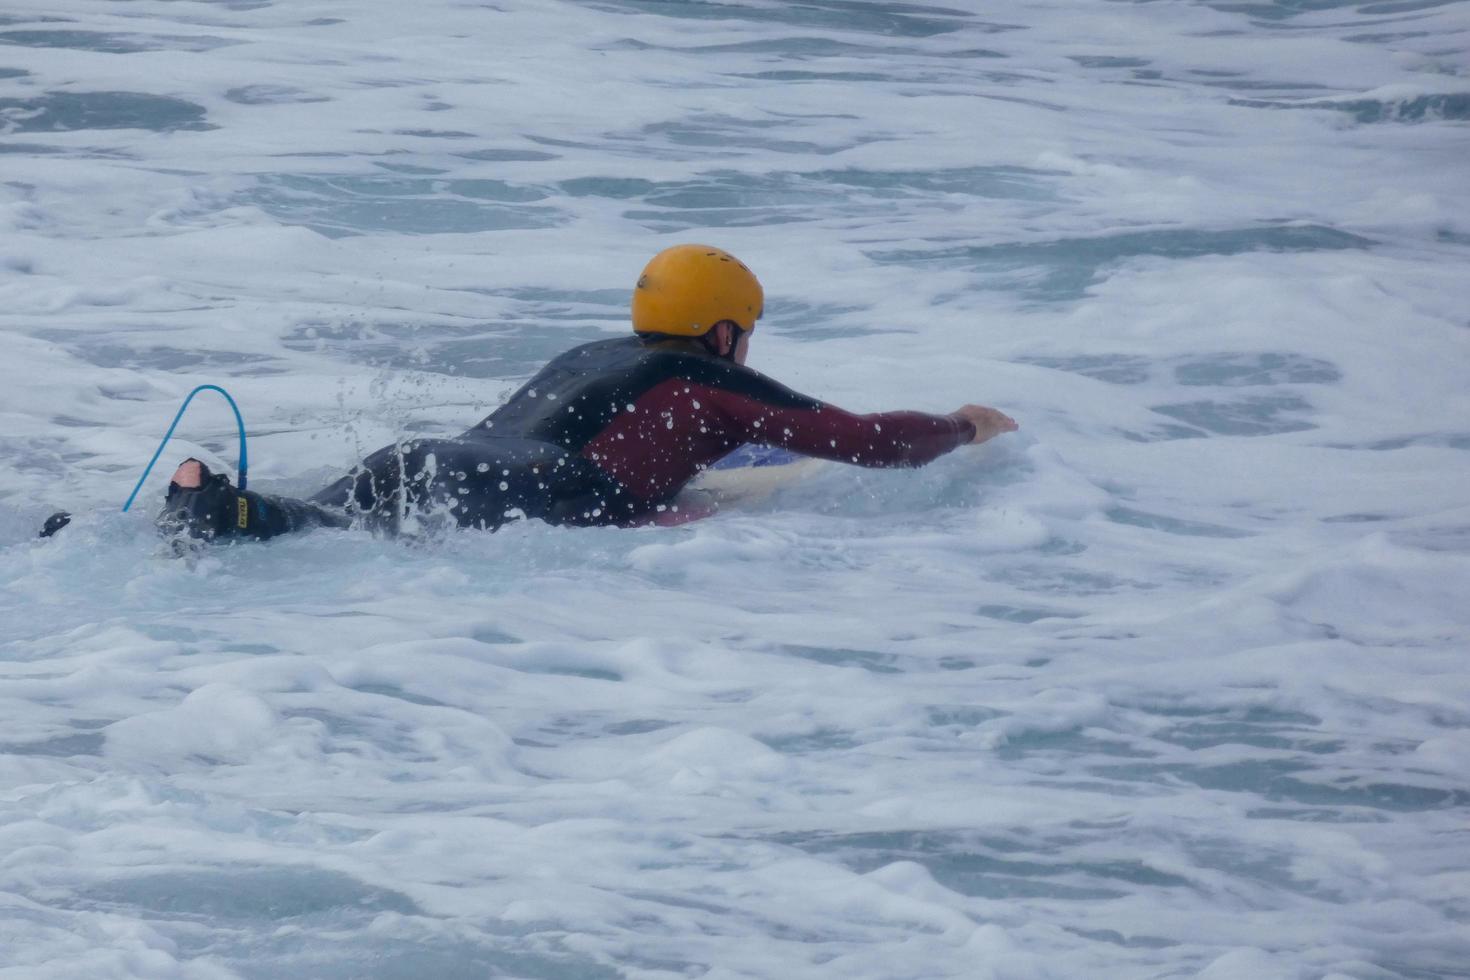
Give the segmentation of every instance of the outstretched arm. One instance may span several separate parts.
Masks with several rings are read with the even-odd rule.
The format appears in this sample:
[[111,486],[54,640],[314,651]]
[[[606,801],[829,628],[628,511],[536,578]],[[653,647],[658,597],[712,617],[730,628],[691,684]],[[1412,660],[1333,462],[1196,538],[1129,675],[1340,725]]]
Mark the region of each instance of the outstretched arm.
[[1013,419],[996,409],[968,404],[947,415],[903,411],[858,415],[797,392],[756,371],[743,367],[725,368],[720,375],[694,380],[683,391],[700,390],[694,401],[716,416],[713,425],[739,440],[783,447],[806,455],[872,467],[918,467],[962,445],[980,443],[1017,427]]
[[903,411],[858,415],[826,403],[811,402],[807,405],[782,404],[753,399],[721,398],[716,405],[746,441],[779,446],[807,455],[873,467],[918,467],[964,444],[975,444],[1016,428],[1016,422],[995,409],[970,404],[948,415]]

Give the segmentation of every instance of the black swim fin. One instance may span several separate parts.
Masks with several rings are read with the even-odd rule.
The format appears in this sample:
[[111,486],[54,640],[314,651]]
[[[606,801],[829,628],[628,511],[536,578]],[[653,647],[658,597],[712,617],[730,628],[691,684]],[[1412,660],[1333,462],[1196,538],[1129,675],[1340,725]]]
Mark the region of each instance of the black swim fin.
[[44,538],[51,537],[71,522],[71,514],[64,511],[58,511],[47,518],[37,537]]

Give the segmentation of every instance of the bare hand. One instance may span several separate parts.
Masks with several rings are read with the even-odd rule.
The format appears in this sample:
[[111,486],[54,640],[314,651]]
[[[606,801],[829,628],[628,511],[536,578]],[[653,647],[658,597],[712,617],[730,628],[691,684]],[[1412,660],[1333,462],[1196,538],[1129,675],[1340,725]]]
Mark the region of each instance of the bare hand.
[[968,404],[950,414],[954,417],[968,421],[973,424],[976,431],[970,444],[982,443],[1000,434],[1018,430],[1018,425],[1014,419],[994,408],[978,405]]

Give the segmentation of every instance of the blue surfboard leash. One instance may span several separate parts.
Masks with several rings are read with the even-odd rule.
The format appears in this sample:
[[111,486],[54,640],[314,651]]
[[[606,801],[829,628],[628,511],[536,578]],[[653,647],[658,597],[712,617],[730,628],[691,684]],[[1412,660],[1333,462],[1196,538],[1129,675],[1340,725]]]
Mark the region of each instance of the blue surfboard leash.
[[122,510],[127,513],[194,397],[202,391],[209,390],[216,391],[225,398],[234,413],[239,435],[238,478],[237,489],[246,490],[248,461],[247,454],[247,437],[242,415],[234,399],[223,387],[212,384],[202,384],[193,389],[184,400],[153,456],[145,468]]

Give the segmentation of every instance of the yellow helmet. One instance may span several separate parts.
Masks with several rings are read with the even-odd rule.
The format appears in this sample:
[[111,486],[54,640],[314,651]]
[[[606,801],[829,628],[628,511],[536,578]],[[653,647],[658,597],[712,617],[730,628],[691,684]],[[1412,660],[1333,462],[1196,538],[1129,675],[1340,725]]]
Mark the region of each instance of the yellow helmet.
[[657,254],[645,267],[637,283],[632,300],[632,321],[635,332],[694,337],[702,335],[720,321],[731,320],[747,332],[752,331],[763,310],[763,290],[755,275],[735,257],[720,249],[702,245],[687,244],[670,247]]

